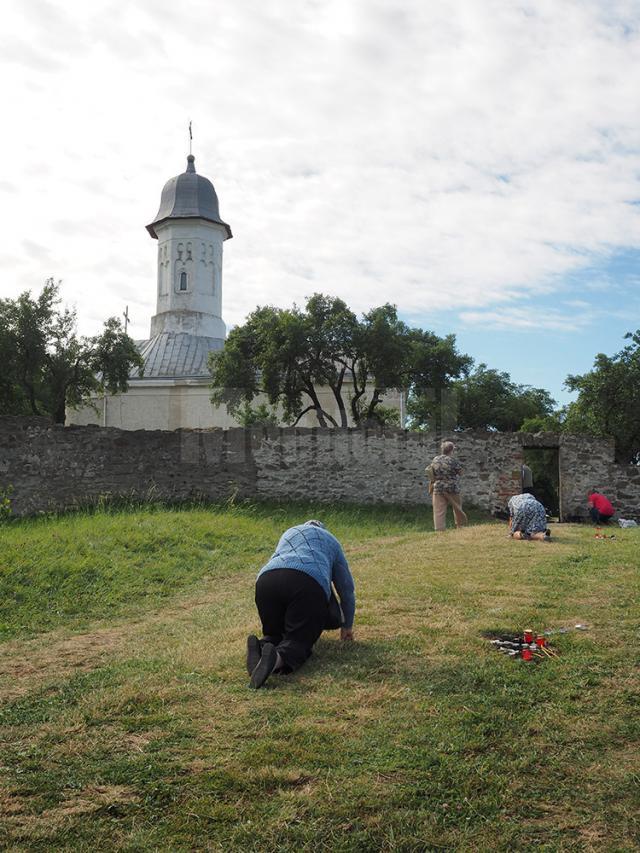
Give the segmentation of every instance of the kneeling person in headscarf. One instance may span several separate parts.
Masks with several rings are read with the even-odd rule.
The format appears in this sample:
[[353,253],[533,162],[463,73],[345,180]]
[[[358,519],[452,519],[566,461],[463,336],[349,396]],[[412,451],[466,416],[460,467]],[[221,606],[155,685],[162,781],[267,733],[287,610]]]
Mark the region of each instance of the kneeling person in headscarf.
[[256,580],[255,599],[262,625],[263,639],[251,634],[247,642],[247,669],[251,677],[251,687],[260,688],[271,674],[285,674],[297,670],[311,655],[313,646],[327,625],[328,610],[333,584],[339,597],[343,616],[341,641],[353,640],[353,623],[355,611],[355,592],[353,578],[340,543],[319,521],[311,520],[287,530],[282,536],[272,557],[260,571]]
[[551,536],[546,523],[546,512],[544,506],[531,495],[523,493],[512,497],[508,502],[510,530],[512,537],[516,539],[547,539]]

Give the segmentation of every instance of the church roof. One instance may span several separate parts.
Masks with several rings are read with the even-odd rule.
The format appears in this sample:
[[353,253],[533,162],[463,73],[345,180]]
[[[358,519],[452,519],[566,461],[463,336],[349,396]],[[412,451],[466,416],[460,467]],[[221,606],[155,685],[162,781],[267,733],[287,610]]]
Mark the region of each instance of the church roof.
[[190,154],[187,159],[187,168],[185,172],[168,180],[162,191],[160,205],[158,212],[152,223],[146,226],[148,231],[153,238],[157,239],[155,228],[160,223],[170,219],[199,218],[221,225],[225,228],[227,235],[225,239],[232,238],[231,227],[220,218],[218,199],[213,184],[206,178],[196,173],[194,164],[195,158]]
[[[196,378],[209,377],[208,362],[208,352],[221,350],[224,346],[224,340],[178,332],[163,332],[150,339],[136,342],[145,365],[142,379],[155,378]],[[137,368],[130,378],[138,379]]]

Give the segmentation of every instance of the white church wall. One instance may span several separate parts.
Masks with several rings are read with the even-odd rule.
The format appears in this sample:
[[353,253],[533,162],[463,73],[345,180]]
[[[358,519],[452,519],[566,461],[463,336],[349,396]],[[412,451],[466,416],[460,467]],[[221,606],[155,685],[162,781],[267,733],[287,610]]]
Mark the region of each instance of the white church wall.
[[106,397],[106,416],[105,414],[105,398],[99,397],[92,399],[91,404],[67,413],[67,424],[72,425],[95,424],[129,430],[173,430],[181,428],[202,429],[216,427],[227,428],[239,425],[228,413],[225,407],[213,406],[210,400],[211,389],[206,382],[199,383],[195,380],[188,384],[175,382],[171,380],[159,380],[152,383],[131,383],[127,393]]
[[[157,380],[152,382],[132,381],[126,393],[113,396],[107,395],[105,416],[105,397],[94,397],[89,405],[67,412],[67,425],[85,425],[92,424],[115,427],[127,430],[159,430],[225,428],[238,426],[238,422],[229,414],[224,406],[215,406],[210,402],[211,389],[206,380],[177,381],[173,380]],[[318,388],[317,392],[322,406],[339,422],[338,407],[329,388]],[[401,410],[401,397],[399,391],[394,390],[384,394],[383,406]],[[318,427],[318,422],[314,412],[303,415],[298,427]],[[254,402],[255,406],[268,400],[260,396]],[[354,426],[350,417],[348,426]]]

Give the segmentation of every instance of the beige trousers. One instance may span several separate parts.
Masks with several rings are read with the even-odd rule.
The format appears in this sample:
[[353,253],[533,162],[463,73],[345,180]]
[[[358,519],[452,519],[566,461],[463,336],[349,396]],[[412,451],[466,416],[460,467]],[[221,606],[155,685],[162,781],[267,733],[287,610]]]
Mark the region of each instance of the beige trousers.
[[450,504],[453,510],[456,527],[460,527],[467,524],[467,517],[462,508],[462,502],[460,493],[436,493],[432,494],[433,506],[434,530],[443,532],[446,528],[446,518],[447,508]]

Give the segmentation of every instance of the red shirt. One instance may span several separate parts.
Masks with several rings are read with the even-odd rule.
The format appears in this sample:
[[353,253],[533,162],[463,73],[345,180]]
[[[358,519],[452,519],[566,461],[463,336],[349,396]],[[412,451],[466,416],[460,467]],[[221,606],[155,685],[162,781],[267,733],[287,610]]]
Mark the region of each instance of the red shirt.
[[615,511],[610,501],[604,496],[598,493],[594,493],[588,496],[588,500],[602,516],[612,516]]

